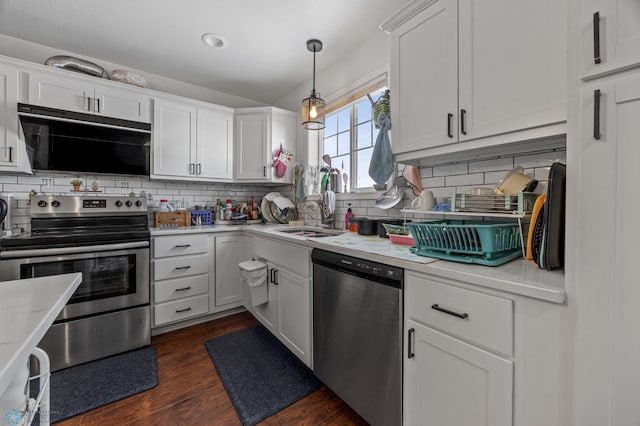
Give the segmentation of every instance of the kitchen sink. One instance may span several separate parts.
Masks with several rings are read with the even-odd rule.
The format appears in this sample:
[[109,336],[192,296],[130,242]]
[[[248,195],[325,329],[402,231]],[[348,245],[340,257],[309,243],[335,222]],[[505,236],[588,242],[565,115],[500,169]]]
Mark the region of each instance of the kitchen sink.
[[276,229],[277,232],[306,237],[311,237],[315,238],[322,237],[334,236],[343,234],[346,231],[328,229],[324,228],[304,227],[292,227],[290,228]]

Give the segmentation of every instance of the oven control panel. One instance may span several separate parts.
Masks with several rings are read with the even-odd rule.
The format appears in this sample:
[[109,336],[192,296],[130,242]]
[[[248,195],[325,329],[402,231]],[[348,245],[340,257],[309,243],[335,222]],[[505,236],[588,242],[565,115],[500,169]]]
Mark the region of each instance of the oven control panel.
[[30,204],[30,217],[80,216],[130,215],[147,213],[147,197],[107,196],[56,195],[38,195],[31,197]]

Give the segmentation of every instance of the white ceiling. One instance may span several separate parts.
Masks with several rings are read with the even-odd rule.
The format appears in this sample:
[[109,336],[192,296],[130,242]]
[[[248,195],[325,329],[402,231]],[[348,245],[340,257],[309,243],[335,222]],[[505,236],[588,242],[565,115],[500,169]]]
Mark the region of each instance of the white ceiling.
[[[324,50],[317,54],[317,69],[321,70],[347,56],[370,36],[381,31],[377,26],[404,5],[407,0],[211,0],[0,0],[0,32],[10,36],[141,70],[265,103],[272,104],[307,80],[311,84],[313,54],[306,49],[306,39],[318,38],[324,42]],[[228,40],[227,48],[215,49],[205,46],[201,41],[201,35],[208,32],[220,34]]]

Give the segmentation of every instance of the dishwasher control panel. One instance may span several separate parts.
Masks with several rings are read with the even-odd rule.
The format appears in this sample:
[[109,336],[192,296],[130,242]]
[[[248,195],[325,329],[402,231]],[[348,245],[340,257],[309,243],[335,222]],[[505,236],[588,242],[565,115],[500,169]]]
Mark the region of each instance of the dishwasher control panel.
[[322,264],[326,266],[341,269],[358,275],[371,276],[393,281],[397,281],[401,284],[403,280],[403,269],[393,266],[340,254],[317,249],[314,249],[312,253],[312,260],[314,264]]

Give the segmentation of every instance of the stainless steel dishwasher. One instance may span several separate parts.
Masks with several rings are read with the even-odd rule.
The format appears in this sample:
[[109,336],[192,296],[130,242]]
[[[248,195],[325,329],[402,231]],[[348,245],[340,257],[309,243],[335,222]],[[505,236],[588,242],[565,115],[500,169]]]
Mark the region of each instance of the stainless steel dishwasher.
[[403,269],[322,250],[314,249],[312,253],[313,269],[313,358],[314,374],[351,407],[367,421],[373,425],[402,425],[402,359]]

